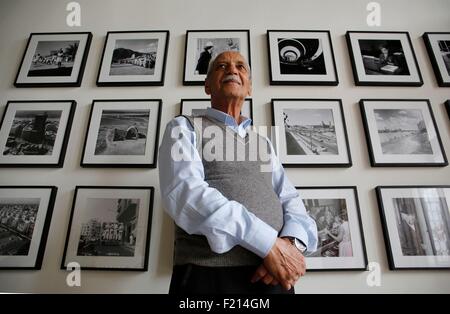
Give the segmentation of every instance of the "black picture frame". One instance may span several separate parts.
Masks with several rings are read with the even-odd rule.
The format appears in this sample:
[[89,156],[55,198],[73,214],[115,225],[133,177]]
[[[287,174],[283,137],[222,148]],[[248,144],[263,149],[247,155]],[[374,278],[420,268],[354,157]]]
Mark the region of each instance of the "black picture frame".
[[[366,271],[368,266],[368,261],[363,228],[357,188],[356,186],[295,186],[300,193],[304,205],[309,215],[316,223],[318,227],[318,247],[316,251],[305,256],[308,267],[307,272],[336,271]],[[336,231],[342,231],[338,228],[334,227],[336,218],[339,217],[341,224],[344,222],[343,215],[347,218],[347,223],[342,233],[348,233],[341,240],[344,244],[328,235],[320,228],[327,225],[326,229],[331,228],[331,232],[336,236]],[[331,210],[337,210],[340,214],[336,214],[332,222],[327,221],[327,213],[332,214]],[[341,201],[345,199],[345,204]],[[323,217],[323,221],[318,221]],[[339,252],[342,248],[343,252]]]
[[[71,131],[73,119],[76,108],[76,102],[73,100],[13,100],[8,101],[0,124],[0,150],[2,153],[0,156],[0,167],[11,168],[9,167],[34,168],[62,168],[64,163],[68,143]],[[35,120],[31,123],[24,121],[27,125],[16,128],[17,137],[21,137],[21,152],[13,153],[9,154],[5,153],[8,145],[13,145],[9,142],[17,111],[23,111],[25,110],[31,112],[43,112],[46,114],[44,122],[42,119],[37,120],[38,114],[34,115]],[[51,134],[47,135],[46,130],[50,124],[45,122],[50,111],[61,111],[58,122],[58,129],[55,135],[53,129]],[[47,147],[52,150],[52,154],[48,157],[43,153],[37,153],[36,149],[43,149],[44,142]],[[33,125],[33,129],[29,131],[29,138],[27,141],[27,146],[24,146],[24,129]],[[30,153],[23,153],[29,145]],[[66,122],[61,128],[61,120]],[[13,155],[12,159],[7,155]],[[40,129],[36,129],[39,125]]]
[[[298,98],[275,98],[271,100],[272,126],[278,126],[283,127],[278,137],[278,142],[276,135],[273,141],[279,156],[280,160],[284,167],[289,168],[305,167],[309,168],[318,167],[316,168],[327,167],[340,167],[347,168],[352,166],[352,160],[348,138],[346,123],[341,99]],[[285,108],[309,111],[327,110],[330,111],[334,124],[333,126],[334,130],[333,134],[336,141],[336,148],[337,154],[328,157],[319,153],[312,152],[313,148],[309,152],[305,149],[298,147],[302,152],[294,153],[288,153],[287,146],[287,134],[282,123],[286,124],[279,112],[277,112],[283,109],[277,108],[283,103],[287,104],[282,107]],[[320,143],[316,143],[315,148],[320,146]],[[298,146],[300,146],[299,140],[296,140]]]
[[[450,32],[425,32],[422,36],[424,41],[427,52],[430,59],[435,76],[439,86],[442,87],[450,87]],[[445,48],[446,50],[445,56],[443,55],[439,55],[445,47],[440,47],[439,48],[440,44],[438,42],[440,38],[443,41],[448,43]]]
[[[157,164],[157,160],[162,104],[162,99],[94,99],[92,103],[88,125],[86,132],[80,165],[81,167],[94,168],[156,168]],[[114,131],[114,139],[107,141],[108,134],[103,134],[106,141],[100,143],[99,135],[102,127],[102,118],[105,111],[133,111],[148,111],[148,117],[140,117],[141,120],[147,118],[147,125],[142,126],[148,128],[143,138],[140,134],[139,128],[136,128],[136,135],[133,139],[137,145],[140,140],[140,149],[143,149],[143,153],[135,154],[122,154],[116,150],[129,152],[126,146],[130,147],[126,142],[126,136],[121,140],[125,146],[121,145],[114,151],[110,154],[103,152],[97,153],[98,144],[105,144],[107,149],[109,144],[113,145],[116,137],[116,130],[121,130],[115,128],[107,129]],[[157,114],[151,114],[152,110],[156,110]],[[119,117],[125,119],[123,112]],[[148,143],[149,135],[152,135],[150,139],[151,143]],[[154,128],[151,127],[151,122],[154,122]],[[106,156],[102,159],[100,155]],[[97,106],[102,108],[97,110]],[[131,149],[136,146],[132,145]],[[126,156],[126,161],[123,157]]]
[[[211,103],[211,100],[207,98],[187,98],[185,99],[181,99],[180,106],[180,115],[192,115],[188,112],[189,110],[190,109],[196,109],[198,108],[187,108],[189,103],[193,105],[197,105],[194,107],[198,107],[201,105],[205,108],[210,107]],[[243,107],[241,111],[241,114],[246,117],[252,119],[252,125],[253,123],[253,102],[252,98],[246,98],[244,102]]]
[[[390,270],[429,270],[450,269],[450,256],[437,254],[442,249],[436,245],[434,238],[435,231],[430,223],[427,211],[433,210],[435,218],[437,218],[436,208],[441,209],[440,217],[443,221],[442,239],[446,239],[446,246],[450,248],[450,221],[448,209],[450,198],[444,196],[449,194],[450,185],[401,185],[391,186],[377,186],[375,190],[383,232],[389,267]],[[433,207],[428,206],[427,197],[433,199]],[[428,234],[428,240],[424,235]],[[423,218],[418,219],[419,215]]]
[[[346,36],[346,40],[351,61],[354,80],[356,86],[406,86],[415,87],[423,85],[423,79],[417,61],[411,40],[408,32],[394,31],[347,31]],[[378,47],[383,45],[387,47],[392,46],[398,51],[385,57],[386,64],[382,67],[384,61],[380,61],[381,57],[376,57],[370,54],[375,54],[374,50],[381,52]],[[363,55],[361,50],[360,43],[361,40],[365,41],[364,44],[368,46],[367,51],[368,55]],[[369,44],[368,41],[373,41],[373,44]],[[375,44],[378,49],[373,49]],[[366,62],[363,61],[366,56]]]
[[[31,33],[28,40],[14,83],[14,87],[80,87],[84,72],[92,37],[92,32],[55,32],[53,33]],[[58,65],[58,63],[64,55],[60,56],[54,53],[55,52],[49,43],[53,37],[58,38],[61,42],[65,37],[72,38],[71,41],[78,40],[78,45],[75,49],[76,50],[74,59],[70,73],[66,70],[58,70],[62,68],[66,69],[67,67]],[[48,51],[45,53],[53,53],[53,55],[44,56],[34,59],[36,50],[39,44],[39,38],[46,43],[50,47],[42,47],[43,51]],[[56,68],[59,73],[55,73],[55,68],[48,69],[32,70],[36,72],[30,77],[30,71],[33,62],[41,66],[46,67],[51,66],[56,63]],[[66,60],[73,58],[73,54],[65,56]],[[69,79],[57,79],[63,76],[68,76],[70,74]],[[78,50],[80,42],[83,44],[82,51]],[[64,49],[73,49],[70,45]],[[42,79],[32,79],[35,77],[42,77]],[[46,76],[38,74],[53,74]],[[80,57],[77,56],[80,52]],[[67,63],[70,61],[64,61]]]
[[450,120],[450,100],[447,100],[445,103],[445,107],[449,118]]
[[[9,240],[9,252],[5,255],[0,250],[0,270],[21,270],[25,269],[34,270],[41,270],[44,255],[57,192],[58,188],[55,186],[13,186],[0,186],[0,228],[5,232],[9,232],[13,240]],[[13,229],[13,226],[18,216],[16,212],[16,219],[11,220],[5,212],[9,210],[3,207],[2,197],[5,197],[10,205],[16,197],[18,201],[15,206],[25,205],[24,200],[28,200],[27,216],[25,220],[23,216],[19,217]],[[27,254],[20,254],[15,254],[11,252],[11,242],[13,241],[23,248],[24,242],[29,241]],[[32,205],[38,206],[37,212],[30,213]],[[39,202],[30,205],[29,203],[35,201],[39,197]],[[10,260],[10,256],[16,257],[14,260]],[[22,208],[20,213],[24,214],[24,208]],[[14,210],[19,211],[16,207]],[[30,216],[33,215],[33,220]],[[29,233],[32,233],[30,238]]]
[[[361,99],[359,102],[363,125],[367,143],[371,167],[440,167],[447,166],[448,162],[429,99]],[[390,114],[395,118],[402,115],[407,117],[409,126],[417,128],[417,130],[407,129],[402,125],[395,125],[391,128],[381,124],[387,119],[376,118],[376,114]],[[414,150],[409,153],[401,154],[401,149],[405,147],[406,143],[412,143],[421,144],[408,148]],[[385,141],[381,143],[379,134],[382,134]],[[373,109],[366,108],[372,103]],[[411,140],[408,142],[404,141],[405,137]],[[374,114],[375,109],[380,111]],[[380,124],[375,120],[383,121]]]
[[[198,45],[192,41],[197,40],[205,40],[205,45],[210,43],[213,44],[217,41],[231,40],[231,43],[226,43],[230,46],[223,49],[221,48],[214,52],[214,53],[210,58],[211,61],[218,53],[229,50],[237,50],[245,57],[250,67],[251,67],[250,31],[247,29],[227,29],[223,30],[187,30],[185,40],[184,68],[183,73],[183,85],[188,86],[204,85],[204,81],[207,73],[195,73],[195,68],[194,64],[200,59],[195,57],[196,52],[198,55],[200,49],[196,46]],[[206,69],[209,61],[205,59],[204,65],[200,71],[204,72]],[[229,37],[232,35],[238,36],[239,42],[237,43],[232,41],[234,39]],[[218,42],[221,44],[220,48],[224,43]]]
[[[151,186],[76,186],[75,188],[71,211],[67,232],[64,250],[61,263],[61,269],[67,269],[67,264],[71,262],[77,262],[82,270],[128,271],[148,271],[148,267],[152,222],[154,197],[155,189]],[[101,234],[99,239],[98,231],[95,231],[94,236],[88,241],[98,243],[94,253],[84,252],[80,252],[80,250],[88,250],[88,246],[80,247],[81,242],[82,231],[75,233],[73,224],[80,219],[77,204],[77,200],[85,200],[84,196],[92,196],[92,198],[102,199],[106,195],[108,199],[116,200],[118,209],[123,204],[118,201],[123,200],[120,196],[122,191],[127,191],[130,193],[130,197],[138,195],[143,199],[148,198],[148,203],[138,207],[140,203],[134,207],[133,203],[129,203],[127,208],[123,212],[119,212],[118,216],[127,210],[139,208],[137,215],[141,215],[141,209],[145,209],[148,204],[148,212],[141,217],[141,222],[137,216],[137,221],[134,227],[135,233],[125,230],[125,235],[121,235],[122,240],[118,240],[122,244],[115,244],[116,246],[121,245],[120,249],[105,248],[105,242],[110,240],[101,239],[105,236]],[[136,260],[122,258],[129,256],[130,247],[133,242],[133,251],[137,245],[141,253]],[[130,244],[127,249],[125,242],[129,241],[128,240],[128,233],[133,236],[130,240]],[[111,255],[99,255],[104,253],[100,250],[111,250]],[[100,224],[100,232],[104,231],[105,223]],[[146,228],[145,233],[137,230],[139,228]],[[129,267],[130,263],[138,264],[133,267]],[[148,192],[148,194],[139,194],[139,192]],[[72,256],[75,260],[67,260]],[[103,265],[109,261],[111,265]],[[78,245],[72,243],[78,240]],[[125,251],[129,255],[124,255]],[[80,196],[85,190],[84,195]],[[96,261],[99,257],[100,261]],[[102,265],[101,267],[96,264]]]
[[[97,86],[164,86],[166,65],[170,36],[169,30],[141,30],[139,31],[109,31],[106,36],[96,82]],[[136,35],[140,40],[144,40],[143,37],[147,36],[146,40],[163,41],[162,45],[157,44],[156,47],[155,57],[149,54],[143,59],[136,58],[132,59],[134,54],[130,57],[121,59],[120,64],[126,64],[139,67],[140,74],[143,69],[151,68],[153,62],[153,73],[147,73],[138,76],[149,75],[146,80],[142,78],[135,79],[134,75],[139,75],[133,72],[133,75],[116,73],[111,76],[111,65],[113,54],[110,50],[115,48],[113,45],[116,40],[136,40]],[[133,49],[127,48],[122,48],[122,54],[130,54]],[[123,69],[116,71],[123,72]],[[136,53],[142,52],[132,51]],[[107,58],[109,62],[105,62]],[[137,45],[135,42],[133,45]]]
[[[330,31],[328,30],[267,30],[267,42],[269,63],[270,85],[316,85],[335,86],[339,84],[339,80],[335,60]],[[286,62],[283,68],[286,72],[300,66],[301,72],[305,72],[305,68],[312,72],[313,65],[317,68],[325,67],[319,71],[325,71],[325,74],[307,73],[282,73],[282,67],[279,53],[278,51],[280,43],[280,37],[288,36],[281,41],[289,40],[292,46],[285,46],[287,52],[291,55],[296,55],[298,63]],[[318,40],[319,44],[310,51],[307,51],[307,44],[312,45],[311,39]],[[302,39],[292,38],[294,36],[306,37]],[[322,48],[322,53],[316,53]],[[306,58],[303,60],[298,60],[302,57]],[[293,47],[289,50],[287,47]],[[305,40],[302,44],[301,40]],[[310,36],[315,35],[315,37]]]

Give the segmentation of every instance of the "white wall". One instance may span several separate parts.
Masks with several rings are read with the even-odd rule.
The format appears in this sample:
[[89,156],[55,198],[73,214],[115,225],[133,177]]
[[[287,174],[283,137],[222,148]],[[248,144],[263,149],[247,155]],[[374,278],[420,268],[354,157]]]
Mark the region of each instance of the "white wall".
[[[446,0],[416,0],[378,1],[382,6],[382,27],[370,29],[366,24],[366,5],[369,1],[358,0],[324,1],[287,0],[282,1],[240,0],[217,1],[205,0],[137,0],[133,1],[107,0],[78,0],[82,8],[82,27],[74,28],[67,27],[65,6],[69,1],[45,0],[34,1],[16,0],[0,0],[0,114],[3,114],[7,100],[42,99],[74,99],[78,102],[64,167],[60,169],[0,169],[0,185],[34,185],[45,184],[59,186],[42,269],[38,271],[0,271],[0,291],[33,292],[97,292],[166,293],[171,273],[173,241],[171,220],[163,211],[159,194],[157,169],[81,169],[79,164],[92,98],[159,98],[163,99],[162,127],[179,112],[179,99],[205,97],[202,87],[187,87],[182,85],[185,33],[186,29],[251,29],[254,118],[256,125],[270,125],[270,99],[278,97],[305,98],[342,98],[347,125],[353,165],[350,169],[288,169],[288,174],[294,185],[357,185],[359,193],[362,221],[365,234],[368,260],[380,263],[382,272],[382,286],[369,288],[366,283],[367,272],[331,272],[309,273],[296,285],[297,293],[331,293],[450,292],[450,271],[389,271],[374,190],[376,185],[415,184],[450,184],[450,167],[438,168],[371,168],[357,101],[362,98],[426,98],[430,99],[445,149],[450,156],[450,122],[444,110],[443,102],[450,97],[450,88],[438,88],[421,36],[426,31],[450,31],[450,2]],[[68,288],[65,283],[66,272],[59,270],[75,185],[151,185],[156,187],[156,191],[148,272],[86,271],[82,273],[82,288]],[[266,29],[330,29],[340,83],[335,87],[309,87],[269,86]],[[424,81],[423,87],[355,87],[344,35],[347,30],[394,30],[409,31]],[[114,30],[142,30],[165,29],[170,30],[170,38],[165,85],[161,87],[96,87],[95,83],[106,32]],[[81,88],[14,88],[13,83],[30,32],[56,32],[60,31],[92,31],[93,37]]]

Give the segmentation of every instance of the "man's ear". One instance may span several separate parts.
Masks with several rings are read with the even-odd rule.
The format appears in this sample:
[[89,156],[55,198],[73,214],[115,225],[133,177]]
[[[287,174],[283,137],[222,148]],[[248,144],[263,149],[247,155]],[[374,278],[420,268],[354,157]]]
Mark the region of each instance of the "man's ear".
[[250,81],[249,85],[248,96],[251,96],[252,94],[252,81]]
[[205,87],[205,92],[207,95],[211,95],[210,84],[209,85],[209,80],[205,80],[205,85],[204,89]]

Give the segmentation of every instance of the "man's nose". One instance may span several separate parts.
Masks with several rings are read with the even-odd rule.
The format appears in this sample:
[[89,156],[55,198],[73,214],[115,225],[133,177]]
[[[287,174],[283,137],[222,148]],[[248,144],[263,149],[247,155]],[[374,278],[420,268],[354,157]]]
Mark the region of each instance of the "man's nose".
[[238,71],[236,65],[232,63],[230,63],[229,65],[228,63],[227,70],[227,74],[231,74],[236,75],[238,74]]

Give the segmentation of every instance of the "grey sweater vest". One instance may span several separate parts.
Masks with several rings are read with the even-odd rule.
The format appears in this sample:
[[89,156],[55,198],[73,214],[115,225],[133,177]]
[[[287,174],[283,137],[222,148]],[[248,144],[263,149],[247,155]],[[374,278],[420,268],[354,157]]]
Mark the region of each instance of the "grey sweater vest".
[[[281,204],[272,186],[272,172],[261,172],[261,165],[270,165],[270,161],[262,160],[260,154],[255,152],[259,147],[250,141],[258,141],[258,144],[264,143],[262,149],[267,149],[267,154],[270,150],[269,142],[250,129],[246,137],[242,138],[219,121],[205,116],[200,117],[201,125],[197,125],[199,117],[185,116],[194,128],[197,140],[197,149],[202,149],[201,154],[205,176],[205,180],[211,187],[216,189],[229,199],[241,203],[248,210],[279,232],[283,225],[283,213]],[[223,254],[218,254],[212,251],[205,236],[189,234],[176,225],[175,236],[174,265],[190,263],[203,266],[233,266],[256,265],[261,263],[260,257],[238,245]],[[211,160],[215,151],[211,149],[211,142],[219,138],[214,136],[208,138],[203,131],[210,126],[220,127],[223,140],[223,160]],[[227,140],[234,142],[234,159],[226,158]],[[257,159],[250,160],[248,156],[253,156]],[[202,148],[209,143],[206,149]]]

